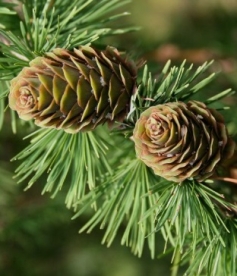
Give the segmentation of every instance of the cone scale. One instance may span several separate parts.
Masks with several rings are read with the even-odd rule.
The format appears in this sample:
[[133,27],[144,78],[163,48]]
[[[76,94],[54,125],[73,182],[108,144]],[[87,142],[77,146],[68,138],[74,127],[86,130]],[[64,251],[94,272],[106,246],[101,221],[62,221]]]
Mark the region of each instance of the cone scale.
[[139,119],[136,123],[133,135],[137,157],[141,159],[145,164],[153,169],[154,173],[170,181],[179,182],[193,178],[200,182],[210,177],[216,172],[216,168],[233,155],[235,144],[229,136],[221,114],[215,110],[209,108],[203,103],[196,101],[191,101],[186,104],[182,102],[172,102],[151,107],[142,113]]
[[111,124],[116,121],[122,121],[127,114],[129,110],[130,99],[136,89],[136,82],[137,70],[135,64],[124,57],[114,48],[108,47],[103,51],[99,51],[91,47],[83,47],[79,49],[75,49],[71,51],[59,48],[47,53],[42,57],[38,57],[30,62],[30,66],[23,69],[16,78],[11,81],[11,85],[9,97],[9,107],[17,111],[20,118],[26,120],[34,119],[37,126],[62,129],[70,133],[75,133],[81,131],[88,131],[93,129],[98,125],[107,122]]

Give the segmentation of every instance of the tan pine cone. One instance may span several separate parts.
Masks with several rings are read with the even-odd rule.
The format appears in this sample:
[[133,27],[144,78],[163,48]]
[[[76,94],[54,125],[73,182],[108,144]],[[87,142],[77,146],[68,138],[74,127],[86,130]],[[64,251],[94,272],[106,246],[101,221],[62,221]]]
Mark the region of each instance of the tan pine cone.
[[199,181],[203,181],[213,175],[217,166],[233,155],[235,144],[229,136],[221,114],[215,110],[209,108],[203,103],[196,101],[191,101],[186,104],[182,102],[171,102],[151,107],[144,111],[137,122],[134,129],[133,138],[137,155],[145,164],[153,169],[155,174],[174,182],[181,182],[189,178],[194,178]]
[[11,81],[11,85],[9,99],[9,107],[17,111],[20,117],[25,120],[34,119],[36,124],[42,127],[48,127],[62,129],[70,133],[75,133],[79,131],[88,131],[93,129],[99,124],[107,122],[112,123],[116,121],[122,121],[129,111],[130,99],[136,89],[136,85],[137,69],[134,63],[121,55],[115,48],[107,47],[105,51],[100,51],[90,47],[82,47],[73,51],[58,48],[45,54],[45,56],[36,58],[30,62],[30,67],[23,68],[19,75]]

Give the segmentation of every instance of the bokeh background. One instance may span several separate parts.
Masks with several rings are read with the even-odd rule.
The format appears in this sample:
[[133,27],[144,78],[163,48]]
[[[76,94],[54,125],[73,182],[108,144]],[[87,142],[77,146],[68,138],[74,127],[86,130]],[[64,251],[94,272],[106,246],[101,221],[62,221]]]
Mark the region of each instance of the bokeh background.
[[[55,199],[51,199],[49,195],[40,196],[44,182],[37,182],[30,190],[24,191],[25,184],[17,185],[12,177],[13,171],[18,166],[17,162],[9,162],[28,142],[23,140],[25,134],[24,127],[20,127],[18,133],[13,136],[11,128],[11,118],[6,116],[3,129],[0,134],[0,275],[7,276],[52,276],[137,276],[170,275],[170,254],[161,259],[150,260],[149,250],[145,248],[143,256],[139,258],[133,256],[129,249],[120,245],[120,232],[115,241],[109,249],[100,243],[104,232],[98,228],[90,234],[78,234],[78,230],[87,220],[87,216],[71,221],[72,212],[66,209],[64,203],[64,190]],[[125,8],[133,14],[121,23],[141,26],[141,31],[114,38],[110,38],[107,42],[118,47],[128,49],[135,57],[147,59],[152,68],[160,68],[170,58],[174,64],[179,64],[186,58],[188,63],[201,64],[207,60],[215,59],[215,63],[210,70],[221,72],[210,90],[212,94],[230,87],[237,90],[237,0],[171,0],[134,0]],[[231,107],[231,111],[225,112],[229,129],[232,135],[236,137],[236,122],[233,118],[237,117],[236,104],[236,96],[225,99],[225,103]],[[158,237],[157,245],[158,252],[162,252],[163,244],[162,238]],[[184,272],[181,268],[180,275]]]

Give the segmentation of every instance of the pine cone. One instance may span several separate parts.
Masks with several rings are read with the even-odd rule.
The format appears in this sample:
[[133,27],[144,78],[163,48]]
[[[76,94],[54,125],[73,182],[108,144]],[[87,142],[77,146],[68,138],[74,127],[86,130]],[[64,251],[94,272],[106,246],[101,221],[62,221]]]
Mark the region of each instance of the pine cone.
[[90,47],[81,47],[79,50],[74,48],[74,52],[63,49],[55,49],[51,52],[46,53],[44,57],[38,57],[30,62],[30,66],[23,69],[16,78],[11,81],[11,86],[9,98],[9,105],[12,109],[17,111],[20,117],[25,120],[35,119],[35,123],[40,126],[62,129],[70,133],[75,133],[79,131],[88,131],[93,129],[99,124],[109,122],[122,121],[128,112],[131,97],[136,88],[136,66],[130,61],[122,57],[116,49],[109,47],[104,51],[99,51]]
[[225,159],[229,158],[233,155],[235,144],[228,135],[222,115],[215,110],[209,108],[203,103],[196,101],[191,101],[186,104],[181,102],[168,103],[151,107],[142,113],[135,126],[133,138],[137,155],[145,164],[153,169],[155,174],[175,182],[181,182],[189,178],[194,178],[198,181],[202,181],[210,177],[215,171],[216,165],[221,164]]

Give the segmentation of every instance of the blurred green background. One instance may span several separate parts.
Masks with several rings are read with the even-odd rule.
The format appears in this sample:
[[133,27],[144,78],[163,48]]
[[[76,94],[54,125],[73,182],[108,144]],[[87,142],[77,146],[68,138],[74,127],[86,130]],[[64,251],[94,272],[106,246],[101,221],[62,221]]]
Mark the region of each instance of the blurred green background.
[[[53,200],[47,195],[41,196],[43,181],[35,184],[30,190],[23,192],[24,185],[16,185],[11,174],[18,164],[8,162],[28,143],[22,140],[25,134],[24,127],[20,127],[19,131],[16,135],[12,134],[10,123],[10,116],[6,116],[3,129],[0,133],[0,269],[0,275],[8,276],[41,276],[58,275],[75,276],[133,276],[170,275],[170,264],[171,254],[162,259],[150,260],[149,249],[145,248],[143,256],[139,258],[132,255],[129,249],[120,245],[121,234],[119,232],[116,240],[108,250],[101,242],[103,230],[96,229],[90,234],[78,234],[78,230],[87,220],[86,214],[83,218],[71,221],[72,212],[64,207],[64,190]],[[219,77],[212,86],[211,93],[231,87],[236,91],[237,81],[237,0],[210,0],[206,1],[198,0],[145,0],[135,0],[125,8],[133,14],[123,22],[143,27],[140,32],[132,33],[119,37],[108,39],[109,43],[119,47],[129,49],[138,58],[148,59],[149,63],[159,68],[170,58],[174,64],[179,64],[184,59],[197,65],[211,59],[217,60],[210,70],[221,71]],[[225,99],[225,103],[233,107],[230,111],[225,111],[229,129],[232,135],[236,136],[236,123],[232,120],[236,115],[236,97]],[[158,253],[162,253],[163,243],[162,238],[158,236],[157,241]],[[184,272],[180,269],[180,275]]]

